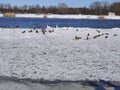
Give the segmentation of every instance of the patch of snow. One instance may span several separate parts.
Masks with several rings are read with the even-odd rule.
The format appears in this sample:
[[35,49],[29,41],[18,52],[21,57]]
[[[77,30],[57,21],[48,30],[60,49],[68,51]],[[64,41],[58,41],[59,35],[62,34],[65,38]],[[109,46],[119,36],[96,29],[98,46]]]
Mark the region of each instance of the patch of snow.
[[16,14],[15,17],[19,17],[28,18],[43,18],[44,15],[42,14]]
[[120,16],[105,16],[105,19],[118,19],[119,21],[120,17]]
[[0,17],[3,17],[3,14],[0,13]]

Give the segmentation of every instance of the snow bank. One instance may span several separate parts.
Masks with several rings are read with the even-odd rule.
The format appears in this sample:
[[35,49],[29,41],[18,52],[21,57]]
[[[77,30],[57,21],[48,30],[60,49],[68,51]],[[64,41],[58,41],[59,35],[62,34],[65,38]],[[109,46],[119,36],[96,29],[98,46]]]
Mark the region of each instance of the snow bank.
[[[82,14],[76,15],[66,15],[52,14],[47,14],[49,15],[45,14],[16,14],[15,17],[24,18],[46,18],[44,17],[51,18],[56,18],[60,19],[58,18],[63,19],[99,19],[99,16],[97,15],[80,15]],[[120,16],[104,16],[104,19],[118,19],[119,21],[120,17]],[[3,14],[0,14],[0,17],[3,17]]]
[[98,19],[98,16],[92,15],[60,15],[54,14],[56,15],[52,14],[54,15],[49,15],[46,17],[51,18],[59,18],[68,19],[66,18],[71,19]]
[[[5,76],[10,77],[12,76],[20,78],[42,79],[49,80],[81,80],[98,80],[100,79],[114,81],[119,81],[120,79],[119,74],[120,76],[120,39],[120,28],[108,29],[101,29],[79,28],[74,28],[70,27],[72,28],[52,28],[50,29],[55,31],[51,33],[47,32],[44,34],[42,34],[41,29],[38,29],[39,34],[34,31],[30,32],[30,29],[10,29],[0,28],[0,76]],[[75,39],[75,36],[80,37],[82,38],[80,39]],[[96,38],[95,37],[96,35],[100,36]],[[87,38],[87,34],[88,36],[88,41]]]
[[27,18],[43,18],[43,14],[16,14],[15,18],[16,17],[20,17]]
[[[21,17],[34,18],[45,18],[43,17],[52,18],[56,18],[69,19],[99,19],[99,16],[95,15],[84,15],[78,14],[80,15],[66,15],[52,14],[47,15],[41,14],[16,14],[16,17]],[[120,19],[120,16],[104,16],[105,19]]]
[[120,17],[120,16],[105,16],[105,19],[118,19],[119,21]]

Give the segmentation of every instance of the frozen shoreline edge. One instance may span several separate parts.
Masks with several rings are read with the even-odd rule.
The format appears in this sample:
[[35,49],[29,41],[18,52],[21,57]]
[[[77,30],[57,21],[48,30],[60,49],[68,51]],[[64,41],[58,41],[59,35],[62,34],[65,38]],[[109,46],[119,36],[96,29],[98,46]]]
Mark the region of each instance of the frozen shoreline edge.
[[87,85],[88,83],[88,86],[90,82],[96,83],[100,83],[101,81],[108,82],[116,82],[120,83],[120,81],[113,81],[99,80],[57,80],[59,79],[54,80],[50,80],[38,79],[24,78],[20,78],[12,76],[11,77],[5,76],[0,76],[0,80],[8,81],[21,82],[21,83],[28,82],[36,83],[45,84],[53,84],[66,83],[75,83],[86,84]]

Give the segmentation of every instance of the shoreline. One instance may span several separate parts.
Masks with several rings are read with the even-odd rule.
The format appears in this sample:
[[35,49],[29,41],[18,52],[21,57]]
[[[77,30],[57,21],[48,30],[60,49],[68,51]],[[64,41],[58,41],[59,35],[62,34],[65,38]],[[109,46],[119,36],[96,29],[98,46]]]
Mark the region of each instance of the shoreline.
[[[94,19],[105,20],[103,19],[107,20],[105,19],[111,19],[120,20],[120,16],[114,16],[100,15],[80,15],[82,14],[76,15],[67,15],[53,14],[15,14],[15,17],[13,18],[49,18],[53,19],[51,18],[60,19]],[[0,14],[0,17],[4,17],[3,14]]]

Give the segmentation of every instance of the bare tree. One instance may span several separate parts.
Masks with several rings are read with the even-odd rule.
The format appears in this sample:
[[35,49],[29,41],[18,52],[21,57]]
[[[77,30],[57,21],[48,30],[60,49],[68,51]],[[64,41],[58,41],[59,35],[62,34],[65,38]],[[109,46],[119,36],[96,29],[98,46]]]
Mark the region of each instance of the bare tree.
[[68,5],[64,3],[60,3],[56,6],[48,6],[50,7],[42,6],[42,7],[39,5],[29,5],[17,6],[13,6],[9,4],[4,4],[0,3],[0,12],[3,13],[8,12],[23,13],[42,13],[46,14],[50,13],[57,14],[81,14],[79,13],[84,14],[91,14],[100,15],[104,15],[108,14],[109,11],[114,12],[118,15],[120,15],[120,2],[116,2],[111,4],[111,5],[107,2],[106,1],[102,2],[100,2],[96,1],[98,2],[93,2],[90,6],[89,8],[85,7],[77,8],[72,7],[68,7]]
[[64,3],[59,3],[57,7],[58,7],[58,12],[61,14],[67,14],[68,12],[68,5]]
[[102,14],[103,14],[107,15],[110,10],[110,6],[108,2],[107,1],[103,1],[105,2],[102,2]]
[[95,14],[101,14],[102,9],[102,5],[101,2],[95,1],[97,2],[93,2],[90,6],[90,7],[94,13]]
[[112,12],[116,12],[117,15],[120,15],[120,2],[115,2],[117,3],[113,3],[110,8]]
[[68,5],[64,3],[59,3],[58,6],[58,8],[68,8]]

